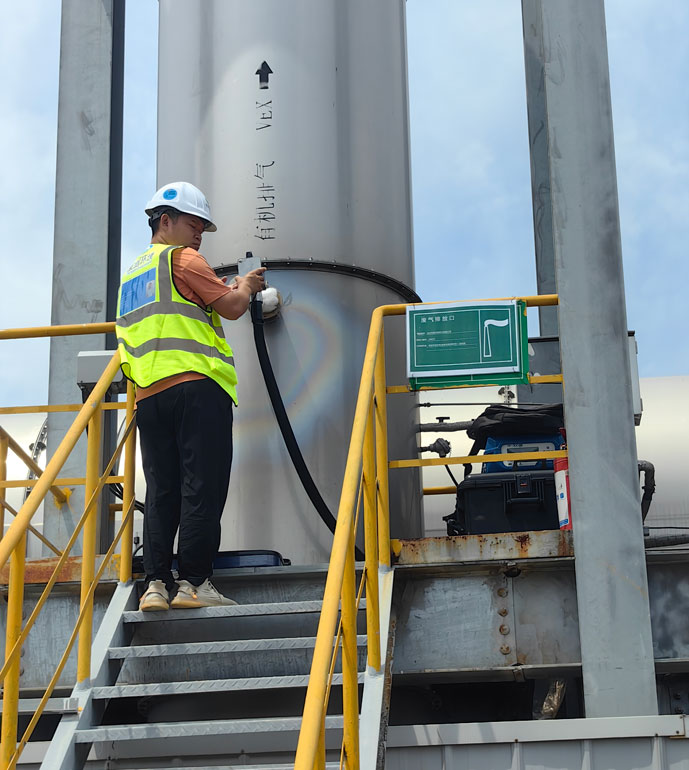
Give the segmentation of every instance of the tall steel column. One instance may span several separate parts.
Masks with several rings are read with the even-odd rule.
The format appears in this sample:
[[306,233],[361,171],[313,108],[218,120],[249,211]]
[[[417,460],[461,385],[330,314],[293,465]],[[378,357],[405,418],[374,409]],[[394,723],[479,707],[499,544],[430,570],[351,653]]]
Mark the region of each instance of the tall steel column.
[[[528,123],[531,169],[532,194],[537,282],[538,294],[557,294],[554,258],[548,138],[546,127],[547,115],[544,78],[545,74],[541,9],[542,0],[522,0],[522,8]],[[557,307],[541,307],[539,311],[540,336],[558,336]]]
[[[552,207],[554,257],[560,302],[559,317],[568,437],[578,603],[586,716],[593,717],[657,714],[657,704],[631,390],[610,91],[603,0],[530,0],[531,10],[542,26],[545,121]],[[537,24],[534,41],[538,45]]]
[[[114,304],[119,276],[121,185],[121,117],[124,28],[124,0],[63,0],[62,7],[53,275],[51,324],[102,322],[114,319]],[[81,402],[81,394],[76,382],[76,357],[80,350],[105,349],[105,335],[52,339],[50,351],[49,404]],[[47,500],[44,515],[44,530],[51,541],[58,545],[64,544],[83,510],[83,487],[76,487],[68,505],[58,510],[51,500]],[[54,453],[74,414],[50,414],[48,425],[48,454]],[[85,440],[66,463],[61,476],[84,476]]]

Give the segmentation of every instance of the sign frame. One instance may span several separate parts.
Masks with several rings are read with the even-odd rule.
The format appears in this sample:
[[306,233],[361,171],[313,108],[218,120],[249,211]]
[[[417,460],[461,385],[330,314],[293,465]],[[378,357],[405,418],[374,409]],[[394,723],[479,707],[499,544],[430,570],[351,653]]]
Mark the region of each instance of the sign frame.
[[[406,311],[407,375],[411,389],[471,386],[495,384],[528,384],[528,335],[526,321],[526,302],[518,299],[441,303],[408,306]],[[495,336],[494,327],[505,327],[509,329],[508,339],[498,337],[498,350],[505,356],[505,345],[509,344],[509,355],[499,361],[493,359],[491,338]],[[460,348],[464,348],[464,358],[471,349],[478,359],[461,361]],[[427,330],[421,332],[420,324],[427,319],[440,325],[435,329],[430,324]],[[470,315],[455,319],[456,314],[475,314],[476,320],[474,327]],[[421,340],[424,344],[417,347],[420,337],[426,334],[433,335]],[[458,359],[454,362],[448,361],[454,353]],[[453,348],[443,355],[441,348]],[[441,361],[433,362],[434,353]]]

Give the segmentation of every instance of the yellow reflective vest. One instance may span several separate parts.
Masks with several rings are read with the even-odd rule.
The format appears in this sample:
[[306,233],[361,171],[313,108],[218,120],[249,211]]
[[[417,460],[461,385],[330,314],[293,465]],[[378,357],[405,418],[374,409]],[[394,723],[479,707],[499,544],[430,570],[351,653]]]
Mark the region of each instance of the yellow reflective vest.
[[135,260],[122,279],[118,295],[116,330],[123,374],[138,386],[146,387],[163,378],[186,372],[196,372],[215,380],[237,404],[236,385],[237,380],[232,351],[225,338],[220,316],[210,306],[202,307],[184,298],[176,289],[172,275],[172,259],[174,250],[184,247],[153,244]]

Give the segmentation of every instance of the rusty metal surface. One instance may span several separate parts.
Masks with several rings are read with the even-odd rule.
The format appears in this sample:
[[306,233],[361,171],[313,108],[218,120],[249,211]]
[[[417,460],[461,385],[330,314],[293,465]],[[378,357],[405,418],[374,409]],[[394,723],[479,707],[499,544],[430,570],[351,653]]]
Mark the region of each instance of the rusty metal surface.
[[[25,584],[46,584],[51,577],[59,559],[56,557],[43,559],[26,561]],[[81,576],[82,560],[81,556],[67,557],[58,578],[58,582],[62,583],[81,582]],[[106,567],[101,581],[111,581],[119,579],[119,568],[120,558],[119,554],[115,554]],[[0,571],[0,586],[7,586],[9,578],[9,564]],[[96,571],[102,562],[102,556],[96,556]]]
[[392,545],[399,566],[523,559],[530,558],[573,557],[572,532],[557,530],[548,531],[537,531],[449,537],[426,538],[415,540],[393,540]]

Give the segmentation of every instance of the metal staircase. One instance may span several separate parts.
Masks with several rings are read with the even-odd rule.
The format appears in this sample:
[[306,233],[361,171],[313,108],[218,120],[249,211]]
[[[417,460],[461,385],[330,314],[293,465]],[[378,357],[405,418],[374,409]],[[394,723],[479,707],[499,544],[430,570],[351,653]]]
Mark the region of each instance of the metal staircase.
[[[63,717],[41,768],[78,770],[82,767],[137,770],[157,768],[261,768],[267,770],[292,767],[323,593],[326,569],[285,567],[226,571],[213,579],[220,591],[238,600],[237,606],[141,613],[137,608],[140,587],[119,584],[94,641],[91,686],[76,689],[80,713]],[[331,709],[326,718],[327,768],[339,767],[343,722],[340,689],[342,678],[338,661],[332,681]],[[360,685],[364,682],[366,636],[357,636]],[[360,604],[360,624],[363,629],[365,601]]]

